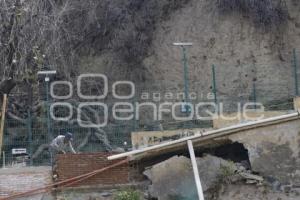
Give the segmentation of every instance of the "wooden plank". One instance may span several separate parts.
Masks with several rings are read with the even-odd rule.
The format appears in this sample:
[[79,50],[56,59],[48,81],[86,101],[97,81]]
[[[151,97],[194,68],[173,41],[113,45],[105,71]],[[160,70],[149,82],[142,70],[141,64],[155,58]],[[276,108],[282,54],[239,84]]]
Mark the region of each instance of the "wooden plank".
[[142,149],[135,150],[111,156],[108,157],[108,160],[113,160],[122,158],[127,157],[131,157],[132,160],[134,160],[134,156],[140,155],[142,157],[147,155],[154,151],[158,151],[162,152],[164,150],[177,146],[181,147],[186,145],[187,140],[191,140],[194,142],[201,141],[210,140],[222,137],[242,131],[246,130],[255,129],[259,127],[263,127],[276,124],[288,122],[288,121],[299,120],[300,116],[300,112],[296,112],[294,113],[288,114],[269,118],[256,121],[249,122],[232,126],[206,132],[200,135],[191,136],[184,138],[164,143]]
[[155,131],[148,131],[132,132],[131,137],[132,145],[134,150],[138,149],[142,149],[151,146],[157,145],[164,142],[172,141],[176,139],[184,138],[189,136],[200,135],[205,132],[206,132],[213,129],[211,128],[195,128],[191,129],[181,129],[175,130]]
[[7,102],[7,94],[4,94],[3,96],[3,100],[1,113],[1,117],[0,132],[0,159],[2,154],[2,152],[1,154],[2,150],[3,139],[4,129],[5,121],[5,117]]

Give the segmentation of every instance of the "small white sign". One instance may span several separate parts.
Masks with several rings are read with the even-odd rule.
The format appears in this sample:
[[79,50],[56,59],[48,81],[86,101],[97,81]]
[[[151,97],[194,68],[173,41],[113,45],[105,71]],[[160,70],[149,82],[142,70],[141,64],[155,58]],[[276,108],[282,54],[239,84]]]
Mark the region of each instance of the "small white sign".
[[14,148],[16,149],[12,149],[12,153],[13,155],[22,154],[27,154],[27,149],[25,148]]

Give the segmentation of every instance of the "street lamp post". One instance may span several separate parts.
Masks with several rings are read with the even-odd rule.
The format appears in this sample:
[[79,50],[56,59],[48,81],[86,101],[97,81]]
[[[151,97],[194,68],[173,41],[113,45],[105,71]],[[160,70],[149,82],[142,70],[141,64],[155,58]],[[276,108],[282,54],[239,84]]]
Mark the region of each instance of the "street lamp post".
[[47,120],[47,132],[49,141],[51,141],[53,137],[51,130],[50,112],[49,103],[49,89],[50,77],[48,76],[52,75],[54,75],[56,74],[56,70],[52,70],[54,71],[40,71],[39,70],[38,75],[44,76],[45,77],[44,80],[46,84],[46,112],[47,118],[46,116]]
[[47,119],[47,128],[48,138],[51,140],[53,137],[51,130],[51,127],[50,122],[51,124],[50,117],[49,101],[49,85],[50,79],[47,75],[45,78],[46,88],[46,103]]
[[[180,46],[182,50],[183,57],[182,62],[183,62],[184,74],[184,87],[185,99],[185,103],[187,103],[189,102],[189,85],[188,70],[187,53],[186,47],[188,46],[192,46],[193,44],[194,43],[184,42],[177,42],[172,44],[175,46]],[[190,109],[188,105],[186,104],[185,105],[185,112],[188,113],[190,112]]]

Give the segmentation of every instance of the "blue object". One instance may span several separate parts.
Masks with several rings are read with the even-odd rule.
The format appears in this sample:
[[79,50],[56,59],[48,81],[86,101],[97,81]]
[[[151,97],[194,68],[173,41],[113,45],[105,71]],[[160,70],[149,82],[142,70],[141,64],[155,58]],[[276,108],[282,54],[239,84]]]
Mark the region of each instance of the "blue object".
[[71,140],[73,140],[73,134],[69,132],[68,131],[65,135],[65,138]]

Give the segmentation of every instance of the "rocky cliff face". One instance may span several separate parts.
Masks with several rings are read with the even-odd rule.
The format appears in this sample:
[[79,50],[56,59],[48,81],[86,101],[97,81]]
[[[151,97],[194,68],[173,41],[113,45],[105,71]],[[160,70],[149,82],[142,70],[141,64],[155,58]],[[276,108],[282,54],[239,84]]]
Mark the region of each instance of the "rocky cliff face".
[[[181,63],[181,52],[179,48],[172,46],[172,42],[177,41],[186,41],[195,43],[192,47],[188,48],[189,62],[189,74],[191,91],[207,93],[211,91],[212,80],[211,67],[214,63],[216,67],[216,74],[218,95],[225,97],[250,96],[252,89],[252,81],[256,78],[257,92],[257,97],[272,99],[285,98],[293,94],[294,88],[293,69],[291,63],[293,58],[292,53],[293,48],[298,48],[300,41],[300,15],[299,17],[300,6],[299,2],[293,1],[286,1],[288,13],[288,21],[283,25],[268,31],[254,24],[250,17],[246,14],[233,11],[225,14],[220,11],[217,6],[217,1],[211,1],[205,0],[201,1],[193,0],[183,8],[174,12],[169,19],[158,24],[155,34],[152,47],[152,54],[143,61],[152,78],[170,90],[177,91],[183,89],[183,71]],[[299,50],[297,54],[300,58]]]
[[[126,63],[118,64],[111,51],[95,56],[88,56],[82,59],[81,72],[89,71],[107,73],[115,80],[116,77],[135,81],[141,90],[154,92],[159,90],[175,94],[184,91],[183,77],[182,54],[180,47],[173,46],[172,43],[179,41],[193,42],[193,46],[187,48],[189,66],[188,75],[190,87],[190,92],[198,92],[198,99],[207,96],[212,90],[212,65],[216,66],[216,74],[217,94],[219,99],[229,101],[247,101],[253,97],[253,80],[256,84],[256,96],[259,101],[264,101],[286,99],[294,95],[295,91],[293,61],[293,49],[297,49],[300,43],[300,2],[292,0],[287,0],[282,5],[287,15],[285,20],[277,24],[268,25],[272,20],[257,24],[251,14],[231,10],[222,11],[219,7],[220,0],[193,0],[185,2],[182,7],[172,11],[168,17],[156,19],[148,51],[142,58],[140,63],[135,63],[131,69],[120,67]],[[296,55],[300,61],[300,52],[296,50]],[[113,74],[109,71],[113,70]]]
[[[287,98],[294,94],[294,80],[292,63],[293,57],[293,50],[298,48],[300,41],[300,2],[293,0],[253,1],[257,7],[244,2],[248,1],[237,1],[217,0],[184,0],[180,1],[168,0],[137,1],[133,0],[121,4],[117,1],[85,1],[79,0],[67,2],[59,1],[47,2],[25,1],[16,0],[2,5],[1,45],[4,47],[0,54],[2,61],[0,71],[6,76],[14,74],[15,78],[30,84],[35,83],[35,75],[37,71],[46,68],[59,70],[58,79],[74,81],[79,74],[86,73],[105,73],[111,82],[118,80],[133,80],[140,89],[153,92],[157,91],[184,92],[182,59],[181,49],[171,44],[177,41],[184,41],[193,42],[193,46],[188,48],[188,75],[190,86],[190,92],[198,92],[198,98],[206,97],[212,89],[212,79],[211,66],[216,65],[216,81],[218,98],[233,101],[247,100],[253,96],[253,81],[256,81],[256,97],[262,101]],[[297,50],[296,55],[300,61],[300,54]]]

